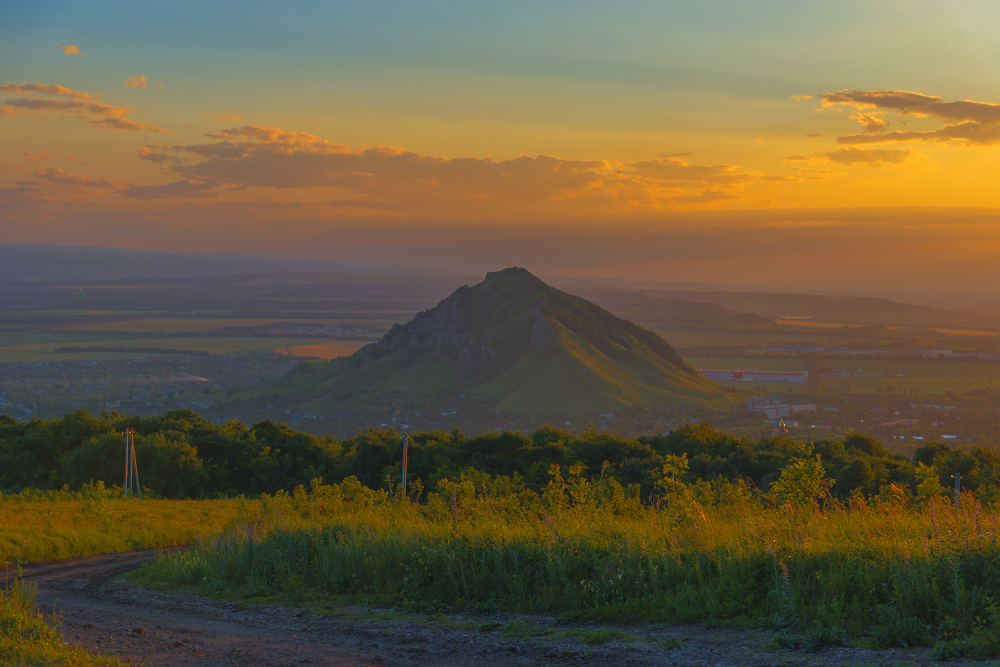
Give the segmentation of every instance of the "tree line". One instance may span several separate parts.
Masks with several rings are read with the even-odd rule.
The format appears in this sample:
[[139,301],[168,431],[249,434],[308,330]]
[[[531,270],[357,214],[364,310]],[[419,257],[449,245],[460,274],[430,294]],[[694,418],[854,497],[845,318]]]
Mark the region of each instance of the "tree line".
[[[105,412],[97,416],[80,409],[61,418],[20,421],[0,415],[0,490],[13,493],[24,489],[77,489],[89,483],[121,484],[124,476],[125,429],[134,429],[140,484],[161,497],[198,498],[289,492],[315,478],[334,483],[353,476],[369,489],[390,489],[400,483],[403,436],[392,429],[369,429],[351,437],[317,436],[267,419],[248,426],[235,420],[216,425],[188,409],[144,417]],[[754,440],[719,431],[706,424],[688,424],[666,435],[626,438],[589,427],[579,434],[546,425],[529,434],[511,431],[469,436],[457,430],[412,433],[409,437],[408,482],[413,495],[471,470],[513,479],[538,492],[549,482],[552,466],[579,467],[585,477],[612,476],[632,494],[647,498],[678,456],[686,460],[686,469],[677,471],[682,481],[743,480],[766,491],[791,462],[819,458],[827,477],[836,480],[829,492],[843,498],[858,493],[876,495],[889,485],[912,490],[933,470],[941,485],[951,487],[954,473],[961,473],[962,487],[990,502],[1000,499],[1000,456],[992,449],[973,447],[968,451],[933,442],[918,448],[911,459],[888,451],[879,439],[856,432],[806,443],[782,436]]]

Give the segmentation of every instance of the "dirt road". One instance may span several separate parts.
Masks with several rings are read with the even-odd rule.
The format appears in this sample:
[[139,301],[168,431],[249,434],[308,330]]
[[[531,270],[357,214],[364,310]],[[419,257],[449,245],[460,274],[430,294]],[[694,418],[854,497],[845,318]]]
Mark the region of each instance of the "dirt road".
[[213,601],[185,593],[164,593],[112,582],[112,578],[156,557],[156,550],[124,554],[104,555],[55,564],[24,566],[24,579],[38,583],[40,609],[62,613],[61,631],[68,642],[133,663],[159,666],[210,667],[370,666],[377,667],[430,665],[448,667],[536,665],[706,665],[751,665],[761,667],[776,665],[933,664],[927,650],[878,652],[841,646],[814,655],[769,649],[770,633],[696,627],[626,627],[601,636],[593,633],[599,626],[552,624],[552,619],[508,616],[485,618],[405,615],[361,609],[344,609],[328,616],[307,615],[284,608]]

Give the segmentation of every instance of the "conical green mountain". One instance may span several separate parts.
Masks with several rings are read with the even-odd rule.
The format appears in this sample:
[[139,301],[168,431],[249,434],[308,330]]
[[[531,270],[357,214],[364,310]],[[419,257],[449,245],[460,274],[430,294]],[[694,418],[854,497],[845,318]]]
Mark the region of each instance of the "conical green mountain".
[[674,349],[658,335],[617,317],[590,302],[552,288],[524,269],[512,268],[488,274],[481,284],[461,287],[435,307],[420,313],[404,325],[396,324],[380,341],[363,347],[352,356],[325,363],[302,364],[290,374],[268,396],[299,411],[322,415],[373,407],[438,409],[461,393],[488,409],[526,416],[573,416],[619,411],[630,406],[713,405],[731,400],[724,391],[683,362]]

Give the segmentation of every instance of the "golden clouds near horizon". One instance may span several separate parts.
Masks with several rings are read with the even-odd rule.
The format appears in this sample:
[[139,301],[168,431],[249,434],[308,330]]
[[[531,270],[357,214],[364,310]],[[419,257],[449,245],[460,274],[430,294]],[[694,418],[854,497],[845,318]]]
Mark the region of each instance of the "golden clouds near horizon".
[[[826,114],[815,118],[823,131],[794,136],[779,132],[766,142],[758,138],[734,143],[732,160],[700,160],[686,153],[633,160],[569,158],[546,154],[520,155],[504,159],[426,154],[391,145],[354,146],[329,140],[317,133],[291,130],[273,125],[247,124],[200,132],[179,131],[184,140],[168,143],[150,136],[174,131],[133,119],[134,108],[104,101],[101,95],[47,83],[6,83],[0,91],[12,96],[0,102],[0,122],[17,123],[19,118],[40,122],[77,121],[76,127],[113,129],[140,138],[128,151],[83,157],[80,166],[32,169],[28,155],[60,155],[52,146],[40,145],[7,157],[0,188],[0,202],[22,217],[70,206],[98,215],[118,211],[158,213],[166,225],[182,204],[228,216],[233,210],[326,220],[333,225],[346,218],[427,221],[473,221],[477,224],[513,224],[534,220],[587,220],[596,226],[633,218],[654,220],[672,212],[806,207],[902,205],[1000,205],[992,187],[983,187],[983,165],[996,162],[992,151],[970,155],[966,148],[991,146],[1000,141],[1000,105],[973,101],[949,102],[940,97],[899,90],[863,91],[849,89],[817,95],[794,95],[792,100],[818,102],[818,110],[847,110],[849,117]],[[150,84],[144,75],[133,75],[121,82],[130,89],[146,91]],[[199,114],[216,122],[239,123],[241,113]],[[899,116],[911,117],[934,126],[898,129]],[[120,165],[117,179],[89,165],[96,162]],[[801,153],[775,154],[796,142]],[[975,174],[963,173],[963,165],[974,165]],[[849,133],[859,123],[863,132]]]

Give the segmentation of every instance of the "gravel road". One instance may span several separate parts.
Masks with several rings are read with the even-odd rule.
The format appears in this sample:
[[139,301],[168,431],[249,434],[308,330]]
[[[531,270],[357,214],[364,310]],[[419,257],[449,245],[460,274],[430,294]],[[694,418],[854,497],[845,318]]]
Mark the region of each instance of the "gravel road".
[[158,592],[113,581],[115,576],[156,558],[156,550],[82,558],[67,562],[24,566],[23,577],[38,584],[38,607],[61,614],[61,631],[67,642],[135,664],[194,667],[389,666],[437,666],[448,667],[536,665],[645,665],[790,667],[798,665],[933,665],[929,650],[872,651],[860,648],[838,647],[814,654],[772,650],[767,646],[773,636],[768,632],[694,626],[631,626],[618,628],[628,636],[593,646],[581,642],[582,634],[605,626],[554,623],[551,618],[504,615],[487,617],[409,615],[359,608],[343,608],[319,616],[276,606],[235,604],[203,598],[186,592]]

